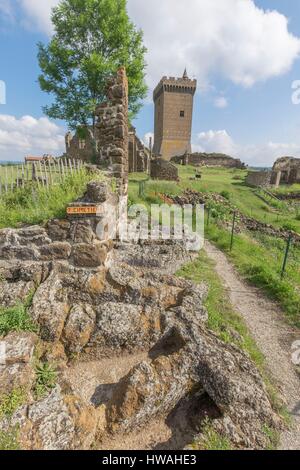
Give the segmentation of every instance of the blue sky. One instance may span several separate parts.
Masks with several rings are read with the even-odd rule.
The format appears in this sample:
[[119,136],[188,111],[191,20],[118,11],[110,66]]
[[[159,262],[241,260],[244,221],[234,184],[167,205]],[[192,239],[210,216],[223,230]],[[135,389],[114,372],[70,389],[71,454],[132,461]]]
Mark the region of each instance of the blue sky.
[[[137,25],[144,30],[146,43],[149,50],[147,80],[150,92],[149,97],[135,122],[140,137],[153,133],[153,106],[151,100],[151,91],[162,75],[181,75],[186,65],[190,76],[198,78],[198,91],[195,98],[193,133],[194,150],[227,152],[251,164],[263,166],[271,165],[276,158],[285,155],[300,156],[300,107],[291,102],[293,80],[300,80],[300,2],[293,0],[189,0],[190,9],[186,9],[181,0],[152,0],[151,4],[145,0],[128,0],[129,13]],[[59,0],[0,0],[0,78],[6,85],[6,104],[0,104],[0,160],[21,160],[27,153],[39,154],[51,152],[59,154],[63,151],[65,124],[61,122],[52,122],[43,116],[42,107],[52,99],[40,91],[37,81],[39,70],[36,57],[38,41],[47,42],[51,36],[50,10]]]

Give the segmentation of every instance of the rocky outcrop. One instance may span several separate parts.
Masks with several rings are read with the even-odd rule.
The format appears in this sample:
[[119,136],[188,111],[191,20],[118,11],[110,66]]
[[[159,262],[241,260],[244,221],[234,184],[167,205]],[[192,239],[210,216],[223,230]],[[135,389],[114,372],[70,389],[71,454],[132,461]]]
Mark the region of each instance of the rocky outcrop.
[[[187,252],[181,243],[168,241],[159,243],[143,242],[137,245],[117,244],[111,255],[113,262],[109,268],[80,268],[61,261],[51,262],[47,276],[35,293],[29,312],[38,325],[43,343],[44,357],[57,357],[79,355],[88,365],[90,359],[112,358],[127,354],[148,351],[148,358],[135,366],[127,375],[116,382],[104,402],[85,403],[75,395],[72,388],[60,374],[59,385],[39,401],[31,400],[17,411],[9,421],[3,419],[1,429],[18,425],[22,431],[19,438],[24,449],[73,449],[88,448],[97,437],[100,446],[103,439],[109,439],[147,426],[148,422],[158,419],[167,419],[184,402],[187,410],[191,402],[195,411],[184,418],[189,422],[190,442],[199,432],[203,419],[213,411],[213,427],[229,438],[234,446],[241,448],[265,448],[268,440],[262,429],[264,425],[280,427],[280,422],[273,411],[261,378],[251,360],[235,346],[223,342],[207,328],[207,312],[203,305],[207,294],[207,286],[193,283],[173,276],[175,270],[194,256]],[[28,367],[26,388],[30,391],[34,382],[34,371],[29,361],[32,356],[35,336],[22,336],[14,338],[9,336],[4,340],[13,345],[11,356],[24,368]],[[1,369],[8,390],[12,390],[20,381],[9,382],[6,378],[11,366],[7,364]],[[62,362],[59,370],[63,371],[66,364]],[[18,376],[24,378],[19,369]]]

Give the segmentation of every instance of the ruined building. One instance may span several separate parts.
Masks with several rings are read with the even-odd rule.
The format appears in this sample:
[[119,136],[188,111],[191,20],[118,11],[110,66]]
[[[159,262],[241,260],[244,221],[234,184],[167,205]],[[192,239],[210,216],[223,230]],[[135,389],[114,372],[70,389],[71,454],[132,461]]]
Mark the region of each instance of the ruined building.
[[191,137],[193,109],[193,101],[198,81],[189,79],[186,69],[182,78],[167,77],[163,77],[155,89],[153,96],[155,107],[155,129],[153,154],[168,160],[177,155],[182,155],[187,152],[191,154]]
[[300,183],[300,159],[292,157],[282,157],[277,159],[273,167],[273,172],[272,183],[278,186],[281,184],[291,184]]
[[214,153],[206,154],[208,153],[187,153],[187,151],[184,155],[172,157],[172,162],[183,165],[201,166],[216,167],[230,168],[245,169],[246,165],[242,163],[240,159],[236,159],[224,154]]
[[143,143],[136,134],[136,130],[132,125],[129,131],[129,146],[128,150],[129,156],[129,173],[138,172],[144,172],[148,173],[150,166],[150,151]]
[[[105,161],[109,164],[113,163],[101,152],[101,143],[103,140],[101,126],[97,125],[95,131],[95,139],[91,128],[86,127],[84,137],[77,132],[74,136],[70,131],[65,135],[66,148],[66,157],[73,159],[79,159],[86,162],[100,163]],[[128,154],[129,172],[149,172],[150,164],[150,151],[137,136],[135,128],[131,127],[129,131],[128,142]],[[117,111],[115,111],[115,117],[117,120]]]

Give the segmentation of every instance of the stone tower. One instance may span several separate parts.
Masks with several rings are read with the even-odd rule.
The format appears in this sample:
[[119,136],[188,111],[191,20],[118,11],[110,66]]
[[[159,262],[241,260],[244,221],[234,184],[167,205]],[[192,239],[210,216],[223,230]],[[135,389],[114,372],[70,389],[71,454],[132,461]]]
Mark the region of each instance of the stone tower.
[[164,159],[169,160],[174,156],[182,155],[186,152],[191,153],[191,136],[193,108],[193,101],[198,81],[189,79],[186,70],[185,70],[182,78],[163,77],[155,89],[153,96],[155,107],[155,132],[153,153],[157,155],[161,155]]

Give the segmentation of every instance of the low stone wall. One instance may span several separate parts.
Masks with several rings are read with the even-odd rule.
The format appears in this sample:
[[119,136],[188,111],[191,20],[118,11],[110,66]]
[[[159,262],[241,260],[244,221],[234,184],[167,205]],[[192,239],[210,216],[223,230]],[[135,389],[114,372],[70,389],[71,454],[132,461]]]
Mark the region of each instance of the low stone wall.
[[151,178],[156,179],[174,181],[178,181],[179,179],[178,170],[175,165],[163,159],[159,158],[156,159],[151,161],[151,163],[150,174]]
[[178,164],[199,166],[218,167],[233,168],[244,169],[246,168],[245,164],[240,161],[242,160],[232,158],[232,157],[223,154],[219,154],[211,153],[213,154],[201,153],[193,153],[191,154],[186,154],[181,156],[173,157],[171,161]]
[[263,187],[267,187],[271,185],[272,176],[272,172],[270,171],[252,171],[254,172],[249,172],[247,176],[245,181],[247,185],[255,187],[259,187],[259,186]]
[[[35,226],[18,229],[4,229],[0,231],[0,259],[9,261],[14,260],[39,262],[66,261],[74,266],[92,268],[108,264],[110,251],[112,247],[112,242],[109,238],[109,233],[101,229],[101,240],[96,233],[99,222],[105,223],[106,219],[111,216],[111,207],[117,203],[116,196],[109,191],[107,183],[103,182],[93,182],[88,185],[86,194],[81,200],[72,204],[68,207],[76,212],[63,219],[54,219],[49,221],[45,227]],[[95,212],[91,214],[83,214],[79,212],[88,209]]]

